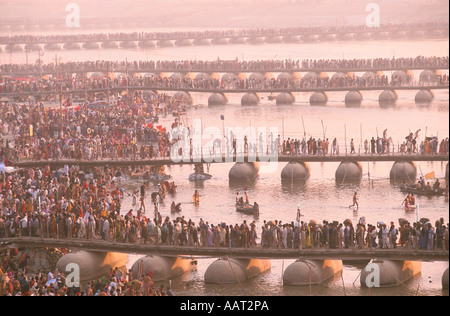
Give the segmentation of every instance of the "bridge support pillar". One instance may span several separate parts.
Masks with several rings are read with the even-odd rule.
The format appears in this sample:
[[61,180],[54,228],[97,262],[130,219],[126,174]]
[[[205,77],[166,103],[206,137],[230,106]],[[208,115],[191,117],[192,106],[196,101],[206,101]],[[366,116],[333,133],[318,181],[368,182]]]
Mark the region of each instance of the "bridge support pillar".
[[297,261],[288,266],[284,272],[283,277],[283,285],[308,286],[311,284],[319,284],[333,277],[337,274],[343,270],[343,264],[341,260],[297,260]]
[[345,105],[348,107],[360,107],[363,97],[360,91],[354,90],[355,91],[350,91],[346,94],[345,99]]
[[225,105],[228,103],[228,99],[225,94],[219,93],[215,93],[211,95],[208,100],[208,105]]
[[310,165],[306,162],[297,163],[295,162],[289,162],[282,171],[281,174],[281,178],[283,182],[303,182],[307,180],[310,176]]
[[257,105],[260,101],[260,96],[255,93],[248,93],[244,95],[241,100],[241,105],[245,106],[250,105]]
[[78,251],[64,255],[56,264],[56,268],[61,272],[65,272],[66,268],[70,270],[69,264],[74,264],[78,265],[80,274],[80,282],[82,283],[97,279],[107,274],[116,267],[122,267],[126,265],[128,257],[128,255],[119,253],[105,252]]
[[349,182],[351,183],[360,181],[362,177],[362,173],[363,169],[361,164],[358,162],[347,161],[343,161],[339,166],[336,171],[335,175],[336,183],[340,184]]
[[[373,260],[370,264],[363,269],[360,276],[360,282],[362,287],[372,286],[384,288],[397,286],[413,277],[421,272],[421,262],[417,261],[402,261],[380,260]],[[376,272],[379,271],[379,274]]]
[[205,283],[218,284],[233,284],[242,282],[266,272],[271,269],[271,264],[270,260],[256,259],[241,259],[231,258],[227,259],[221,258],[216,261],[209,266],[205,273],[204,278]]
[[390,174],[390,178],[391,182],[398,183],[402,183],[405,181],[409,183],[415,183],[417,175],[417,167],[415,163],[411,161],[412,162],[406,161],[398,161],[396,162],[395,162],[391,169]]
[[179,257],[170,257],[154,255],[150,255],[136,261],[133,265],[131,269],[132,274],[134,279],[138,279],[140,275],[148,275],[152,270],[152,280],[157,282],[159,281],[163,281],[168,279],[172,279],[185,273],[196,269],[197,265],[196,260],[192,259],[186,259]]

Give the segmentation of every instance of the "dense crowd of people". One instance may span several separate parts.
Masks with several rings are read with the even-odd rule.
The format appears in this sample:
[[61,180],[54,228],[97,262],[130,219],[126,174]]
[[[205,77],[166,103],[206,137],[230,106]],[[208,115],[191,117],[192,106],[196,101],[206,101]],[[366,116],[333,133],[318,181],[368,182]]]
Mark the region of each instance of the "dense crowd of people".
[[415,58],[401,58],[347,59],[321,59],[315,60],[311,59],[295,60],[268,60],[240,61],[239,59],[233,60],[220,60],[220,59],[209,61],[195,60],[173,61],[162,60],[156,61],[108,61],[102,60],[94,61],[49,63],[21,64],[9,64],[5,63],[0,66],[0,74],[9,75],[44,74],[62,74],[76,72],[115,72],[119,73],[132,72],[143,73],[155,71],[169,72],[172,71],[242,71],[257,71],[261,70],[272,71],[327,70],[347,70],[372,69],[375,71],[383,69],[428,68],[448,68],[449,64],[448,56],[437,57],[435,56],[430,57],[418,56]]
[[[22,35],[0,36],[0,43],[39,43],[56,42],[63,43],[77,41],[77,42],[92,41],[124,41],[157,40],[196,39],[208,38],[211,39],[229,37],[246,37],[300,35],[319,34],[330,34],[348,32],[363,32],[368,30],[364,24],[360,26],[311,27],[281,28],[277,29],[253,28],[224,30],[190,31],[156,32],[139,32],[127,33],[123,32],[115,33],[72,34],[60,35]],[[431,23],[421,24],[405,24],[391,24],[381,25],[378,29],[379,32],[419,30],[423,29],[439,27],[444,27],[448,24]]]
[[[128,211],[125,215],[121,207],[124,194],[130,194],[116,185],[115,176],[121,171],[106,167],[103,171],[96,168],[92,178],[88,178],[76,167],[66,168],[64,172],[59,171],[52,172],[49,167],[42,169],[25,169],[9,175],[0,174],[0,187],[1,197],[0,238],[12,238],[20,236],[95,240],[99,239],[112,242],[136,244],[150,244],[199,247],[225,247],[248,248],[252,247],[296,249],[317,248],[393,248],[397,247],[397,237],[399,245],[409,248],[430,250],[439,249],[448,249],[448,227],[441,218],[433,226],[428,218],[412,224],[401,218],[397,229],[392,221],[389,226],[383,222],[368,225],[362,217],[355,227],[349,219],[342,222],[334,221],[324,221],[321,225],[312,219],[309,223],[301,220],[300,209],[296,220],[285,224],[278,220],[264,221],[259,231],[255,221],[231,224],[223,222],[215,224],[201,219],[197,223],[182,216],[162,218],[158,204],[166,198],[168,182],[158,187],[158,191],[151,194],[154,207],[153,211],[145,208],[146,186],[142,185],[140,190],[133,192],[133,204],[137,207]],[[140,191],[141,203],[138,209],[137,198]]]
[[278,90],[325,89],[342,88],[355,89],[367,87],[394,87],[418,85],[422,86],[439,85],[449,85],[449,78],[447,74],[440,75],[432,74],[422,75],[417,81],[412,73],[397,71],[390,76],[383,74],[376,74],[369,72],[362,75],[357,75],[350,73],[346,74],[338,72],[331,76],[323,72],[319,73],[309,72],[305,76],[286,74],[282,74],[276,78],[272,75],[257,73],[245,77],[227,74],[221,77],[184,75],[175,73],[170,76],[164,74],[160,75],[152,74],[143,75],[139,74],[119,75],[96,73],[89,77],[84,75],[49,77],[44,77],[40,79],[30,78],[4,77],[0,78],[0,95],[4,94],[45,93],[68,93],[83,95],[93,90],[113,94],[128,89],[173,89],[206,90],[210,91],[219,90],[243,90],[247,91],[256,90],[265,90],[269,91]]
[[84,160],[105,159],[151,159],[155,157],[167,157],[173,141],[169,139],[169,132],[162,125],[158,125],[160,116],[177,111],[183,107],[180,101],[164,94],[156,95],[152,94],[148,96],[137,95],[116,100],[114,105],[90,108],[85,105],[60,108],[45,108],[40,102],[30,107],[26,104],[14,103],[0,106],[0,132],[6,139],[2,137],[0,145],[0,159],[5,161],[72,159]]
[[[0,161],[10,162],[31,161],[80,160],[88,161],[99,160],[147,160],[172,156],[172,150],[176,150],[180,139],[186,138],[181,149],[182,154],[192,156],[196,150],[192,141],[186,142],[194,137],[189,132],[189,127],[184,129],[187,133],[176,133],[174,128],[183,125],[176,117],[170,129],[158,124],[160,115],[164,115],[181,110],[185,107],[180,99],[162,94],[143,96],[138,93],[132,97],[116,100],[113,105],[90,108],[85,105],[60,108],[45,108],[41,102],[33,105],[14,103],[3,104],[0,108],[0,132],[3,136],[0,142]],[[342,140],[317,137],[312,136],[299,138],[289,137],[282,139],[280,135],[271,135],[266,139],[261,133],[256,139],[248,138],[238,139],[239,135],[231,133],[211,149],[216,153],[220,152],[234,155],[249,154],[275,154],[288,156],[311,155],[324,156],[362,154],[392,155],[397,153],[430,155],[439,154],[449,154],[449,137],[440,139],[435,136],[421,137],[420,130],[408,134],[405,139],[395,142],[384,130],[382,135],[367,140],[357,145],[352,137],[347,144],[342,144]]]
[[145,275],[134,280],[132,273],[117,268],[111,269],[108,275],[102,277],[101,279],[90,281],[82,287],[68,287],[66,281],[66,274],[56,269],[47,273],[27,271],[27,261],[25,252],[21,254],[17,252],[17,249],[12,249],[1,258],[0,265],[0,297],[21,296],[175,296],[170,288],[163,285],[157,286],[152,280],[150,275]]

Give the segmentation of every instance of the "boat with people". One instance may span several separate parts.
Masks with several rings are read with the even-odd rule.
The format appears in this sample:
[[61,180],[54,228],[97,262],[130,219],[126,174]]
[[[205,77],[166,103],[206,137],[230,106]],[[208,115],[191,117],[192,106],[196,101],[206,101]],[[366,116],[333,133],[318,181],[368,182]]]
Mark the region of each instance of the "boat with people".
[[416,185],[401,185],[400,188],[401,192],[404,193],[409,194],[413,194],[419,196],[441,196],[445,193],[445,189],[441,188],[420,187]]
[[259,205],[258,207],[256,201],[254,205],[248,204],[236,204],[236,211],[242,213],[249,215],[254,215],[252,216],[258,217],[259,215]]

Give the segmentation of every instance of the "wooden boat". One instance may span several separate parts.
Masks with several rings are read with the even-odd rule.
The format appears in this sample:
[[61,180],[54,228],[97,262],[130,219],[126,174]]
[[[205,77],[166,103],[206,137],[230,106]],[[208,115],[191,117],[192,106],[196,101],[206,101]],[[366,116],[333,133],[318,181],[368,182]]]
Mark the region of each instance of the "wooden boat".
[[446,189],[441,188],[437,189],[431,189],[431,190],[424,188],[418,188],[414,185],[415,186],[407,186],[401,185],[400,189],[402,193],[409,193],[420,196],[440,196],[444,194],[445,190]]
[[255,210],[254,206],[249,204],[236,204],[236,211],[239,212],[244,213],[248,215],[260,216],[259,215],[259,211],[257,210]]

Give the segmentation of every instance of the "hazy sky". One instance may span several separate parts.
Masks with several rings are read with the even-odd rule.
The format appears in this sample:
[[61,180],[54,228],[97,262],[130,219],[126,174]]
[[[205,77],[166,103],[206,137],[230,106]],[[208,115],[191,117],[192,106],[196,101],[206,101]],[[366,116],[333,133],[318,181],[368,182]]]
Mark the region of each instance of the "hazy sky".
[[62,23],[68,14],[66,10],[66,5],[73,3],[78,5],[80,9],[80,20],[82,24],[95,23],[114,23],[135,28],[140,22],[153,27],[172,28],[185,28],[194,27],[198,28],[275,27],[317,26],[330,25],[363,25],[367,16],[366,7],[369,3],[379,4],[381,24],[389,23],[438,22],[448,21],[449,11],[449,4],[447,0],[292,0],[127,0],[21,0],[0,0],[0,24],[8,24],[12,22],[41,24],[45,23],[56,24]]

